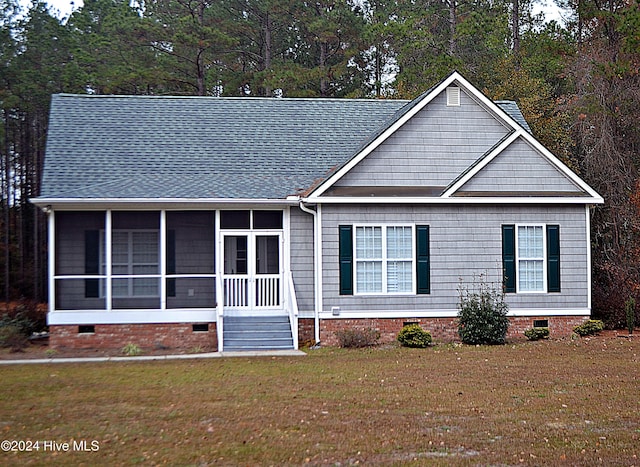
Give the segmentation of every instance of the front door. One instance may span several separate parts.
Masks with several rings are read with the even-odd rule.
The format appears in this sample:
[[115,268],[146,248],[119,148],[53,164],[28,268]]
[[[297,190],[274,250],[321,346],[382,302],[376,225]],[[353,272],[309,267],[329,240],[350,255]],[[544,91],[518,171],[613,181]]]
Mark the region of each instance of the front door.
[[245,314],[255,311],[261,314],[273,311],[282,310],[282,299],[283,295],[281,233],[233,232],[225,232],[223,236],[224,286],[224,302],[225,310],[235,314]]

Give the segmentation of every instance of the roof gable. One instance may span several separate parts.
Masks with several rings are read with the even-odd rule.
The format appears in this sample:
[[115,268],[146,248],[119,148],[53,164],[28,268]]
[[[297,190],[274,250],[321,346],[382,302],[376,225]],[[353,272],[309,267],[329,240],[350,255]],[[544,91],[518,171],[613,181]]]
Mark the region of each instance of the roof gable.
[[334,184],[333,188],[355,186],[385,186],[408,187],[419,186],[441,191],[462,172],[512,130],[505,123],[489,113],[465,92],[460,91],[460,105],[448,106],[446,92],[441,93],[424,106],[410,119],[357,163]]
[[[409,199],[413,202],[429,202],[444,201],[472,193],[474,184],[482,189],[477,192],[477,198],[490,199],[522,196],[527,190],[529,199],[559,200],[557,194],[564,196],[567,202],[570,195],[573,202],[603,203],[599,195],[535,139],[515,103],[508,101],[493,102],[455,71],[439,84],[407,105],[356,154],[315,189],[307,199],[320,202],[323,198],[368,196],[369,200],[392,197]],[[534,166],[543,172],[535,184],[530,177],[527,186],[519,185],[517,190],[510,190],[508,185],[503,189],[489,191],[487,186],[492,179],[495,184],[499,179],[490,172],[503,170],[503,174],[510,168],[518,171],[512,176],[522,181],[527,174],[517,164]],[[455,101],[446,111],[450,118],[442,118],[443,103],[448,101],[447,87],[460,87],[460,108],[467,107],[455,119]],[[480,176],[485,181],[470,182],[473,177],[518,139],[530,149],[518,152],[515,146]],[[425,113],[435,113],[427,126],[419,124]],[[482,127],[491,121],[500,126],[502,131],[487,131],[491,126]],[[398,159],[387,147],[393,148],[409,159]],[[403,179],[399,180],[396,172],[402,172]],[[465,99],[474,105],[463,106]],[[506,161],[510,158],[521,158],[516,161]],[[551,176],[551,180],[546,180],[544,176]]]
[[474,175],[466,180],[451,196],[588,196],[587,192],[572,180],[555,165],[527,142],[523,137],[519,136],[493,158]]

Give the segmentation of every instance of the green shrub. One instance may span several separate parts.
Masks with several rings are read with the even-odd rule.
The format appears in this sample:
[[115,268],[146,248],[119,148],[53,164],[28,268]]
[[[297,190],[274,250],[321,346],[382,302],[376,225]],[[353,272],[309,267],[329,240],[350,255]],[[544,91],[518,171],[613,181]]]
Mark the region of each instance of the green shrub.
[[376,345],[380,336],[379,332],[370,328],[365,329],[352,329],[340,330],[335,333],[339,343],[339,346],[345,348],[357,348],[368,347]]
[[136,356],[141,354],[142,353],[142,349],[137,345],[132,343],[128,343],[122,348],[121,352],[126,355],[129,356]]
[[539,328],[533,328],[525,330],[524,334],[529,340],[534,341],[548,338],[549,334],[549,328],[545,327]]
[[0,347],[5,348],[10,348],[12,352],[21,352],[28,344],[28,338],[18,326],[9,324],[0,326]]
[[604,329],[604,325],[603,321],[599,320],[589,320],[574,328],[574,332],[579,335],[585,337],[583,336],[593,335],[597,334]]
[[432,337],[429,332],[424,330],[417,324],[410,324],[405,326],[404,326],[397,336],[397,340],[401,343],[402,346],[413,348],[426,348],[432,343]]
[[634,298],[630,297],[625,303],[625,311],[627,328],[631,336],[635,327],[635,314],[636,302]]
[[507,317],[508,305],[504,300],[504,293],[498,291],[494,285],[486,283],[481,275],[480,280],[471,291],[463,287],[459,289],[460,295],[458,319],[458,332],[464,344],[487,344],[492,345],[505,343],[509,322]]

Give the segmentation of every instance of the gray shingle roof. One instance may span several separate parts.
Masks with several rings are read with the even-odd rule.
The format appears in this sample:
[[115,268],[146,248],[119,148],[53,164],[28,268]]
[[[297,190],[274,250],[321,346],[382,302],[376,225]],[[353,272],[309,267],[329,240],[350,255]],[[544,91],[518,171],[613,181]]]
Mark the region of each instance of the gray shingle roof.
[[[214,98],[127,96],[93,96],[60,94],[53,95],[41,196],[46,198],[228,198],[282,199],[307,189],[350,159],[365,141],[392,122],[407,101],[395,100]],[[505,109],[520,123],[521,114],[515,105]]]

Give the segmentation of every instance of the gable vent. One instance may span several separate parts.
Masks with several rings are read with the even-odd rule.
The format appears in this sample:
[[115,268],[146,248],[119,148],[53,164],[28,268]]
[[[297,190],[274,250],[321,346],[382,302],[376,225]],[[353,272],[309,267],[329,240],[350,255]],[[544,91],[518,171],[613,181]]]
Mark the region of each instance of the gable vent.
[[460,88],[458,87],[449,87],[446,89],[447,99],[447,106],[460,106]]

